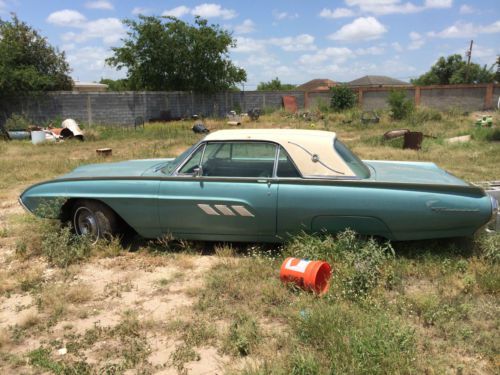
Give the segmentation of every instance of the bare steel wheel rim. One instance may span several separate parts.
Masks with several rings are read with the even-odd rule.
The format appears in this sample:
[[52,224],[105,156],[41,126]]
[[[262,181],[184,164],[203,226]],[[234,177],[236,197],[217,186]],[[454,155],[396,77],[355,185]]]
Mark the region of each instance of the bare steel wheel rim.
[[74,217],[74,225],[75,231],[77,235],[87,236],[96,242],[99,237],[99,229],[97,219],[94,214],[91,210],[85,207],[79,207],[76,211]]

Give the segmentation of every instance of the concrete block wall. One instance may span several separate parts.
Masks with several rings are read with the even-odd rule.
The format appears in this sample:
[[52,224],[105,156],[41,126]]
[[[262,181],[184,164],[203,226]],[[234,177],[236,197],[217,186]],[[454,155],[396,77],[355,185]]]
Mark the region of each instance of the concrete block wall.
[[[142,117],[146,120],[160,117],[160,112],[169,110],[173,117],[187,117],[194,114],[205,116],[223,117],[231,110],[240,110],[244,112],[257,107],[263,109],[271,108],[277,109],[282,107],[282,96],[287,95],[295,96],[299,109],[314,108],[320,100],[329,105],[330,92],[311,92],[307,93],[300,91],[274,92],[247,91],[245,92],[224,92],[212,94],[200,94],[188,92],[101,92],[97,93],[55,92],[20,98],[10,98],[0,104],[0,121],[3,121],[12,114],[22,114],[36,124],[45,124],[52,120],[72,118],[84,124],[132,125],[137,117]],[[417,105],[425,106],[443,110],[458,108],[465,111],[482,110],[487,106],[496,108],[500,94],[500,85],[462,85],[458,86],[437,86],[406,89],[407,96],[413,99]],[[358,95],[362,110],[387,109],[387,97],[391,88],[363,88]]]
[[420,105],[441,110],[458,109],[467,111],[482,110],[484,107],[484,100],[486,92],[486,87],[448,88],[440,88],[436,87],[431,89],[421,89]]
[[[378,90],[371,90],[363,91],[362,96],[362,109],[367,111],[383,109],[388,109],[388,105],[387,100],[390,90],[382,90],[376,89]],[[409,89],[404,91],[406,91],[406,95],[408,99],[414,100],[415,90],[413,89]]]

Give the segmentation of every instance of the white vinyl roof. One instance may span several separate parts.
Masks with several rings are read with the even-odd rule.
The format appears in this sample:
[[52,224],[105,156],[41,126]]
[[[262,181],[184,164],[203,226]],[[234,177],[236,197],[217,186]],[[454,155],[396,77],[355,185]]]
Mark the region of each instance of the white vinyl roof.
[[348,177],[355,176],[353,172],[335,150],[333,145],[337,134],[333,132],[314,130],[290,129],[238,129],[236,130],[222,130],[211,133],[205,137],[204,141],[266,141],[276,143],[282,146],[290,156],[303,176],[320,177],[339,177],[344,176]]

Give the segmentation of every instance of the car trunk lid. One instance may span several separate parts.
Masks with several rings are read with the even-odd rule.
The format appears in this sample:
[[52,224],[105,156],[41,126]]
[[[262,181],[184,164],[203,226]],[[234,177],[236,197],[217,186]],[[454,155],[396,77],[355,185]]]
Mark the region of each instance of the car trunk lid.
[[426,162],[385,161],[374,161],[368,160],[363,162],[370,168],[371,174],[370,179],[378,182],[419,184],[434,185],[469,186],[469,184],[435,165],[437,164]]

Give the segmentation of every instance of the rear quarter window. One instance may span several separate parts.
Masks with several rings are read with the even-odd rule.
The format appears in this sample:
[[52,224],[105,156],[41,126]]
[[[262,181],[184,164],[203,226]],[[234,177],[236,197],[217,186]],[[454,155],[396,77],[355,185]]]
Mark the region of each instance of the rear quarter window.
[[370,177],[370,173],[368,167],[345,145],[337,139],[335,139],[334,144],[334,149],[338,154],[345,162],[357,177],[364,179]]

